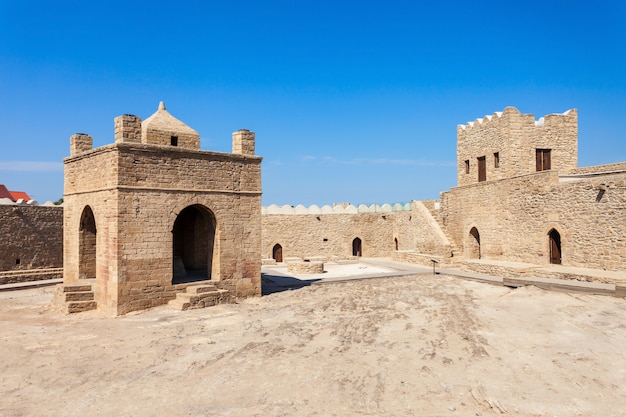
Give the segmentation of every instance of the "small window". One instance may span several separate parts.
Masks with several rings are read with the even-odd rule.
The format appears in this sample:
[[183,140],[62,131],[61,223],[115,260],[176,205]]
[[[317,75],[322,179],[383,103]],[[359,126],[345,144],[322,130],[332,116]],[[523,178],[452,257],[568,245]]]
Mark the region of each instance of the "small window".
[[327,238],[323,238],[323,242],[328,242],[328,239]]
[[465,173],[468,174],[470,173],[470,162],[469,160],[465,160]]
[[171,146],[178,146],[178,137],[176,136],[171,136]]
[[16,265],[20,265],[21,261],[20,258],[16,258],[15,263]]
[[543,171],[551,169],[551,149],[536,149],[536,171]]
[[499,168],[500,161],[499,158],[499,152],[496,152],[492,155],[494,155],[494,168]]

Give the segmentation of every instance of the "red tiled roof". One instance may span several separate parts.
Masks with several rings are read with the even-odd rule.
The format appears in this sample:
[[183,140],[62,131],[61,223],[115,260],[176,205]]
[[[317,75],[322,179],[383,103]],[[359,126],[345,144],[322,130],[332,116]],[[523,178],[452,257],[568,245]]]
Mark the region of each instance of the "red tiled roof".
[[2,184],[0,184],[0,198],[8,198],[12,200],[13,202],[13,197],[6,187]]
[[26,192],[18,191],[9,191],[9,192],[13,198],[14,201],[17,201],[18,199],[22,199],[26,201],[32,200],[31,199],[31,198]]
[[9,191],[4,184],[0,184],[0,198],[8,198],[12,200],[14,202],[20,199],[27,201],[31,200],[31,198],[26,192],[16,191]]

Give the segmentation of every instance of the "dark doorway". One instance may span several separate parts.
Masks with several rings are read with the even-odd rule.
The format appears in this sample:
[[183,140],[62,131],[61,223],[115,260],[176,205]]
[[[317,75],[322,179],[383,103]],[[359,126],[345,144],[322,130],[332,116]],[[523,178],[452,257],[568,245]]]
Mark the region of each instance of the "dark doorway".
[[398,241],[397,237],[396,239],[395,237],[394,240],[395,250],[398,251],[399,246]]
[[206,207],[195,205],[186,208],[180,212],[175,221],[173,231],[173,283],[176,284],[211,279],[216,267],[214,260],[214,253],[218,253],[216,249],[216,223],[215,216]]
[[361,239],[357,237],[353,240],[352,245],[352,256],[356,256],[358,257],[362,256],[362,243]]
[[550,262],[552,264],[561,264],[561,241],[560,234],[553,228],[549,233],[549,240]]
[[81,216],[79,230],[79,279],[96,279],[96,257],[97,253],[96,249],[97,245],[96,240],[97,233],[95,219],[93,212],[89,206],[86,206],[83,211]]
[[485,156],[483,156],[477,158],[478,164],[478,181],[481,182],[486,181],[486,160]]
[[469,257],[473,259],[481,259],[481,252],[480,235],[478,231],[475,227],[471,227],[473,228],[469,231],[470,237],[469,241],[470,249]]
[[277,262],[283,262],[282,246],[279,244],[275,244],[272,250],[272,258]]

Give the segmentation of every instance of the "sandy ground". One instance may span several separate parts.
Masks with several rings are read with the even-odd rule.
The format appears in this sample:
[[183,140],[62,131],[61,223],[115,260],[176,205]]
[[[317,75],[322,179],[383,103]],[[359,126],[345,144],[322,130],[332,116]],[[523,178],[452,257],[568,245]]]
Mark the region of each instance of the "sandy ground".
[[626,300],[614,298],[546,292],[530,286],[516,290],[433,275],[374,279],[308,286],[242,302],[180,313],[165,307],[114,319],[101,317],[96,311],[63,317],[50,310],[51,288],[0,293],[0,416],[487,416],[503,414],[517,416],[617,416],[626,414]]

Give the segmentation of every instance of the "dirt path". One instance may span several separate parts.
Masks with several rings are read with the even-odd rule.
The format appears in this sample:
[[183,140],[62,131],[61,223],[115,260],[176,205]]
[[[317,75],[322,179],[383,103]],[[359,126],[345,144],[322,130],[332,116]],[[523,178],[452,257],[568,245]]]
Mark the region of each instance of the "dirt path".
[[61,317],[48,309],[52,289],[39,289],[0,294],[0,416],[355,416],[486,416],[490,415],[537,416],[623,416],[623,400],[626,396],[626,300],[545,292],[531,287],[514,290],[439,276],[376,279],[312,286],[228,305],[180,313],[164,307],[115,319],[104,318],[93,312]]

